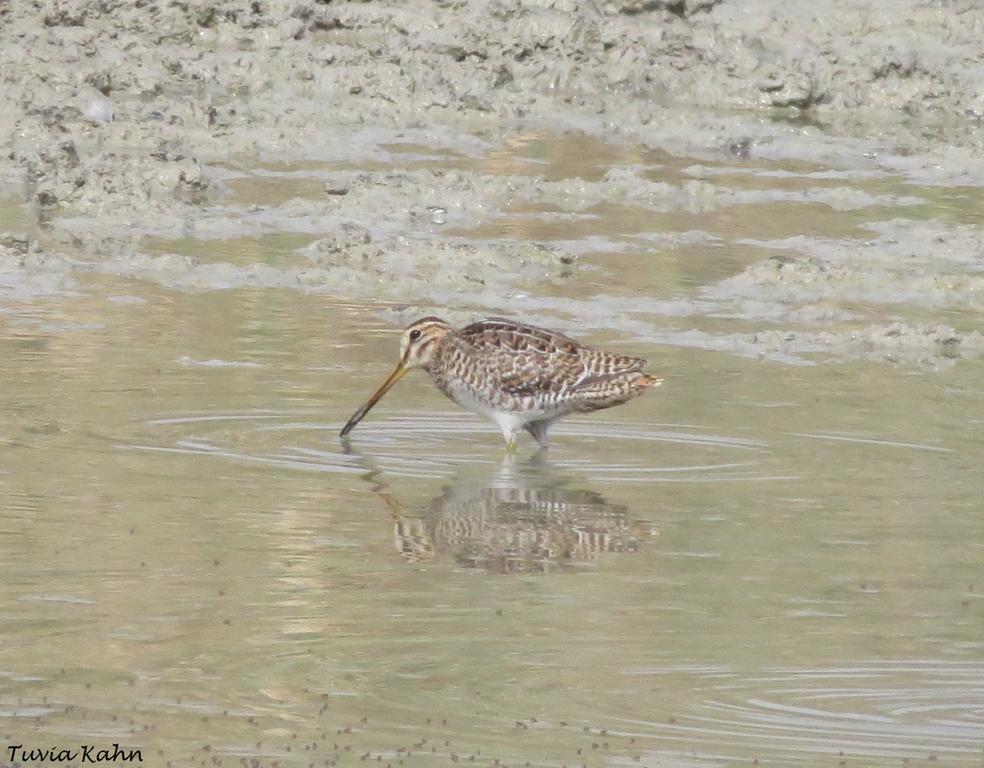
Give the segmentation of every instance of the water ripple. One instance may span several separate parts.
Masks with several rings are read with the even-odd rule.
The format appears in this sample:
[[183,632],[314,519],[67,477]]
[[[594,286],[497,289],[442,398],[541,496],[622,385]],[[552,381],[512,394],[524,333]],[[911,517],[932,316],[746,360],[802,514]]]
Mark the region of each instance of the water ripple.
[[[594,419],[562,423],[556,427],[549,460],[556,468],[577,470],[592,480],[622,483],[705,483],[792,480],[796,475],[769,470],[764,464],[771,452],[768,442],[752,437],[715,434],[706,427],[676,424],[645,425]],[[349,444],[338,442],[339,423],[304,420],[302,413],[265,411],[192,413],[148,419],[145,423],[155,434],[170,433],[170,441],[145,440],[116,444],[122,450],[205,456],[237,462],[308,471],[347,474],[364,472]],[[379,469],[391,476],[439,480],[462,463],[481,464],[498,463],[504,454],[497,429],[467,414],[425,411],[411,416],[397,415],[363,424],[352,445],[372,456]],[[658,449],[660,445],[675,446],[670,456]],[[643,453],[637,448],[640,443],[652,446]],[[310,433],[311,444],[297,438]]]
[[772,668],[745,679],[733,674],[722,684],[722,669],[668,668],[652,670],[626,669],[625,674],[633,676],[652,674],[695,678],[690,684],[705,699],[693,712],[661,722],[621,718],[621,728],[638,736],[658,737],[661,742],[690,741],[698,737],[708,752],[718,752],[756,743],[759,763],[782,765],[823,754],[869,759],[947,759],[946,764],[979,765],[984,741],[984,664],[976,662],[925,661],[864,661],[831,668]]

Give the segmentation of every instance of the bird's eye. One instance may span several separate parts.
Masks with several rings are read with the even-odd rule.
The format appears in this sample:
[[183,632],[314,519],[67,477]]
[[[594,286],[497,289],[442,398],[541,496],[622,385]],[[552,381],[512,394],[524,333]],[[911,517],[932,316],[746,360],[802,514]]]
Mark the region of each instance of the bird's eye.
[[411,331],[409,335],[410,341],[414,341],[420,338],[422,332],[418,329],[414,329],[416,330]]

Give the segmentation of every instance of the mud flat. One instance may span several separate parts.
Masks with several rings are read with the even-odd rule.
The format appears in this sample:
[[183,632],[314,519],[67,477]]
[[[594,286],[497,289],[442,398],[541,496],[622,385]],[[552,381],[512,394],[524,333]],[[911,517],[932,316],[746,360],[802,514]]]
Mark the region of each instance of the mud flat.
[[[75,291],[78,273],[103,272],[149,280],[182,290],[277,287],[410,304],[393,318],[444,303],[462,317],[478,311],[512,311],[587,330],[610,329],[641,340],[701,346],[789,361],[817,355],[944,362],[980,354],[982,235],[978,218],[984,181],[983,9],[971,1],[940,4],[877,2],[717,2],[713,0],[518,3],[321,3],[309,0],[146,5],[98,0],[6,4],[0,12],[0,177],[37,220],[0,238],[0,300]],[[758,252],[722,278],[668,293],[647,283],[631,299],[584,286],[622,283],[606,253],[652,261],[693,243]],[[284,234],[303,236],[292,264],[242,264],[191,257],[181,243]],[[544,132],[560,144],[572,136],[593,136],[603,157],[590,172],[578,172],[576,151],[553,173],[511,149]],[[740,229],[720,221],[767,209],[833,211],[840,232],[756,232],[754,216]],[[597,224],[606,217],[633,223],[617,231]],[[692,327],[666,327],[666,318],[696,318]],[[489,232],[510,216],[513,233]],[[711,327],[722,317],[743,327]]]

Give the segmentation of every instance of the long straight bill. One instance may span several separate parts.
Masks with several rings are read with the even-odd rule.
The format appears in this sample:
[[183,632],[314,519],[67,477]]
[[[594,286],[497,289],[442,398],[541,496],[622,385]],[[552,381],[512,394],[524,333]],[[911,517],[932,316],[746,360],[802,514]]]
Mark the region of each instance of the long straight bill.
[[404,366],[403,361],[401,361],[387,379],[379,388],[351,417],[340,432],[340,437],[345,438],[351,431],[368,413],[376,404],[410,369]]

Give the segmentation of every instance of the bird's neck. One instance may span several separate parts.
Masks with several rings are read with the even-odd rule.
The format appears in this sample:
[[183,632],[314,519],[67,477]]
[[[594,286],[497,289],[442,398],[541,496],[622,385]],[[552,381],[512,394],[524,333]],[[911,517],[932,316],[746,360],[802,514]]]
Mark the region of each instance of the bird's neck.
[[441,371],[452,340],[450,334],[439,338],[434,341],[434,352],[428,364],[424,366],[424,370],[434,378],[437,378],[440,371]]

